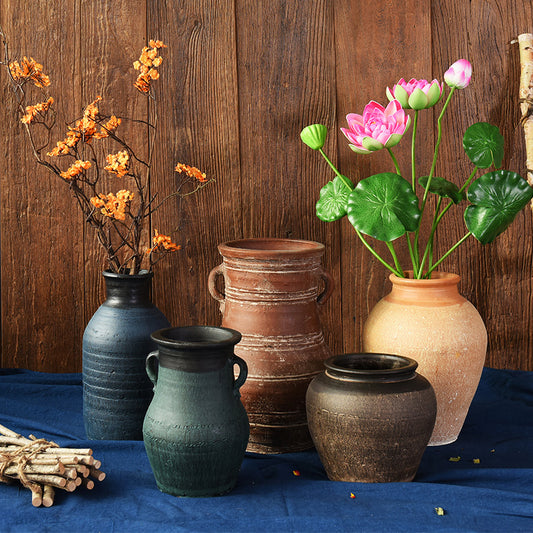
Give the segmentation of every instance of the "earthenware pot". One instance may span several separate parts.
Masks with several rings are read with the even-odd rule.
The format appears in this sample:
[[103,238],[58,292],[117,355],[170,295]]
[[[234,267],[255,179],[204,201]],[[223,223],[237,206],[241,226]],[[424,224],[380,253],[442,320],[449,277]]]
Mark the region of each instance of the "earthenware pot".
[[378,482],[411,481],[415,475],[432,432],[436,414],[436,399],[430,383],[416,372],[417,362],[411,359],[395,355],[371,354],[347,354],[330,358],[325,363],[326,371],[313,380],[307,392],[307,413],[310,431],[320,458],[330,479],[340,481]]
[[121,440],[142,440],[142,425],[145,414],[153,395],[152,385],[145,372],[145,355],[156,347],[149,335],[154,331],[170,325],[165,316],[151,301],[152,272],[143,271],[137,275],[116,274],[108,271],[103,273],[106,289],[106,300],[97,310],[86,327],[83,337],[83,416],[88,439]]
[[[143,429],[145,447],[158,487],[163,491],[176,496],[213,496],[223,494],[231,490],[236,483],[248,440],[249,428],[247,416],[240,399],[239,390],[246,378],[247,372],[246,362],[234,355],[234,347],[241,337],[239,332],[230,329],[207,326],[192,326],[164,329],[153,333],[152,337],[158,346],[158,351],[150,354],[146,361],[146,370],[155,387],[155,394],[146,414]],[[234,365],[239,369],[238,378],[234,379]]]
[[[219,301],[222,314],[222,326],[233,328],[242,333],[242,339],[234,352],[247,361],[249,370],[248,379],[242,390],[242,399],[249,416],[251,429],[248,451],[263,453],[293,452],[311,448],[313,444],[308,431],[305,410],[305,392],[312,378],[322,371],[323,361],[331,355],[326,345],[320,323],[319,309],[332,293],[331,277],[321,268],[321,258],[324,252],[324,244],[302,240],[261,238],[232,241],[218,246],[224,262],[214,269],[209,276],[209,289],[213,297]],[[224,276],[224,289],[222,293],[217,287],[217,276]]]
[[433,273],[432,279],[419,280],[390,276],[392,291],[373,308],[364,326],[363,341],[364,350],[368,352],[393,353],[416,359],[418,363],[418,371],[432,383],[437,399],[437,417],[434,430],[429,445],[441,445],[451,443],[457,439],[480,379],[486,355],[487,335],[483,321],[475,307],[458,293],[459,275],[447,273]]

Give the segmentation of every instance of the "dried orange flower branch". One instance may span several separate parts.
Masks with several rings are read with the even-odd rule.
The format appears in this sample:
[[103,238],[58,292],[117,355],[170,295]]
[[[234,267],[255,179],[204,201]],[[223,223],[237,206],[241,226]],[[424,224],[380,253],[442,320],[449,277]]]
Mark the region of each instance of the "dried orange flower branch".
[[[99,241],[106,251],[109,269],[114,272],[136,274],[144,267],[150,268],[165,255],[182,248],[169,237],[155,230],[150,245],[143,244],[145,222],[149,223],[151,215],[164,201],[173,196],[184,196],[194,193],[211,181],[196,167],[178,163],[174,170],[180,174],[177,190],[156,205],[156,194],[148,196],[147,192],[155,143],[157,115],[153,110],[151,121],[131,120],[148,126],[150,140],[146,159],[140,158],[120,133],[120,126],[125,119],[104,113],[99,109],[103,99],[99,96],[86,106],[81,117],[67,124],[61,139],[54,144],[52,137],[57,129],[54,99],[47,93],[51,78],[43,72],[43,66],[32,57],[11,61],[5,36],[0,27],[0,33],[4,47],[4,58],[0,64],[6,68],[16,100],[16,106],[36,160],[68,185],[80,208],[87,223],[95,229]],[[156,99],[152,85],[160,76],[158,69],[162,63],[161,50],[166,47],[161,40],[150,40],[133,65],[138,74],[133,84],[141,94],[155,103]],[[102,191],[102,177],[108,174],[118,181],[117,192]],[[100,161],[102,155],[113,145],[117,146]],[[105,139],[106,143],[101,146],[96,145]]]

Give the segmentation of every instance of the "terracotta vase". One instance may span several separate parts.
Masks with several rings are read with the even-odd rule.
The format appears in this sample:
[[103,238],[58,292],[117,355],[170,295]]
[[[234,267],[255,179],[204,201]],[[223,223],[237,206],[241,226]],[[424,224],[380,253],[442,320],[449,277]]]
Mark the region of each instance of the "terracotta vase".
[[[310,241],[285,239],[245,239],[225,243],[218,246],[224,262],[211,271],[209,278],[209,289],[213,297],[221,303],[222,325],[241,332],[242,340],[234,351],[248,363],[248,378],[241,390],[243,403],[250,419],[250,439],[247,451],[262,453],[278,453],[305,450],[314,446],[308,431],[305,409],[305,393],[310,382],[323,368],[323,361],[331,355],[325,343],[319,317],[319,308],[329,297],[333,288],[330,276],[321,268],[321,258],[324,252],[323,244]],[[224,294],[217,289],[217,276],[224,277]]]
[[[163,329],[153,333],[152,337],[159,349],[146,358],[146,371],[155,386],[155,393],[144,420],[143,431],[145,448],[158,486],[161,491],[177,496],[201,497],[220,495],[230,491],[236,484],[248,441],[249,427],[246,413],[240,400],[239,389],[245,380],[247,371],[245,362],[233,354],[234,347],[241,335],[233,330],[208,326],[191,326]],[[238,377],[234,379],[233,368],[237,364],[239,368]]]
[[326,371],[313,380],[307,391],[307,414],[311,433],[318,453],[329,478],[336,481],[367,482],[388,482],[411,481],[415,475],[432,432],[436,414],[436,398],[430,383],[416,372],[417,364],[415,360],[395,355],[371,354],[347,354],[330,358],[325,363]]
[[483,321],[474,306],[458,293],[459,275],[446,273],[434,273],[431,280],[419,280],[390,276],[392,291],[379,302],[371,312],[364,326],[363,339],[364,352],[393,353],[416,359],[419,372],[430,381],[435,391],[437,402],[437,419],[429,445],[444,445],[455,441],[459,435],[480,379],[486,355],[487,335]]

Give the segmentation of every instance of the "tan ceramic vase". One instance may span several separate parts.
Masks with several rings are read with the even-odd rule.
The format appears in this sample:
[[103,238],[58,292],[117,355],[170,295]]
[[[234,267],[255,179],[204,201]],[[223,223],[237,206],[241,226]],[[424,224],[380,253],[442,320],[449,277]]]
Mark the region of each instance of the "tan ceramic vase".
[[365,352],[397,354],[417,360],[419,373],[428,379],[434,388],[437,400],[437,418],[429,445],[444,445],[456,440],[462,427],[479,382],[486,355],[487,335],[483,321],[474,306],[458,293],[459,275],[445,273],[433,273],[433,279],[419,280],[389,276],[393,285],[391,293],[383,298],[372,310],[364,327],[363,342]]
[[[319,317],[319,308],[329,297],[333,288],[330,276],[320,266],[325,247],[317,242],[289,239],[245,239],[225,243],[218,246],[224,262],[210,272],[209,289],[212,296],[220,302],[220,308],[223,315],[222,326],[238,330],[242,335],[242,341],[235,346],[235,354],[244,359],[248,366],[248,379],[241,389],[242,399],[250,420],[250,438],[247,450],[259,453],[279,453],[299,451],[313,447],[307,424],[305,402],[306,390],[311,380],[323,370],[323,361],[332,355],[325,343]],[[217,276],[224,277],[224,294],[217,287]]]

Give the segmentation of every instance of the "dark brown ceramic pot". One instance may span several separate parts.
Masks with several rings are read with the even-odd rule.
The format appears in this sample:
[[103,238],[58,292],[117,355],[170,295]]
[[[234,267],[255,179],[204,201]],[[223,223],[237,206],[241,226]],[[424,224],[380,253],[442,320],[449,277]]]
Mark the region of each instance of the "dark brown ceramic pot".
[[347,354],[330,358],[325,363],[326,371],[312,381],[307,392],[307,413],[310,431],[321,460],[330,480],[368,482],[388,482],[411,481],[414,477],[433,430],[436,414],[436,398],[430,383],[416,372],[417,364],[413,359],[394,355],[369,354]]
[[[319,317],[319,308],[328,298],[332,290],[331,278],[320,266],[325,247],[317,242],[286,239],[243,239],[222,244],[218,246],[224,262],[213,270],[209,277],[209,289],[213,297],[220,302],[220,308],[223,315],[222,326],[238,330],[242,335],[242,340],[235,348],[235,354],[243,358],[248,364],[248,379],[241,389],[242,399],[250,420],[250,439],[247,451],[262,453],[278,453],[298,451],[311,448],[313,444],[307,426],[305,407],[305,394],[310,381],[323,370],[323,361],[332,355],[325,343]],[[217,276],[224,277],[224,294],[217,287]]]

